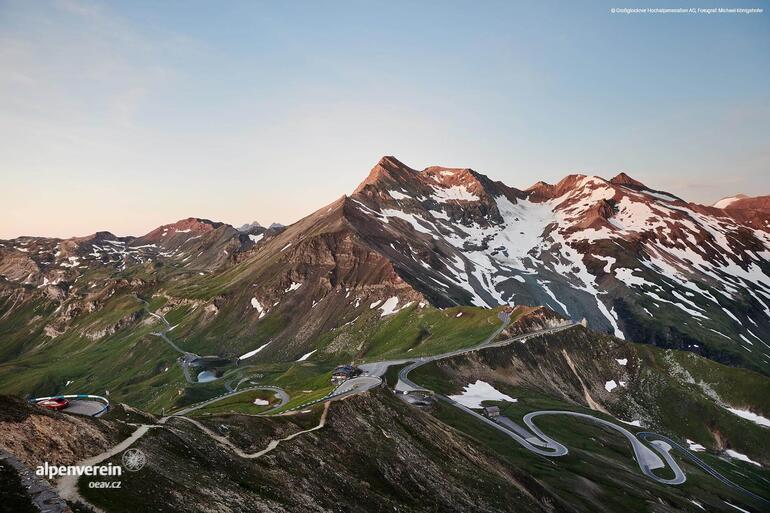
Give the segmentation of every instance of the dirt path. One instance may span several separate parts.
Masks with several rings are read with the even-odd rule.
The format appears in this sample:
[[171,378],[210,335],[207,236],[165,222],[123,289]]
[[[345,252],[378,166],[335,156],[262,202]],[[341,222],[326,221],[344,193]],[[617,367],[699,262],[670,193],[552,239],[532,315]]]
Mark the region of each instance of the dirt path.
[[284,438],[271,440],[265,449],[254,453],[247,453],[235,445],[227,438],[216,433],[197,421],[188,417],[177,417],[187,421],[193,424],[220,444],[225,446],[234,452],[239,456],[246,459],[256,459],[272,451],[278,447],[281,442],[288,441],[300,435],[318,430],[324,427],[331,402],[326,402],[318,425],[312,428],[294,433]]
[[[247,453],[236,446],[228,439],[214,432],[199,422],[188,417],[163,417],[158,424],[150,425],[145,424],[141,425],[127,438],[115,446],[104,452],[76,463],[75,466],[90,466],[97,465],[127,449],[153,428],[161,428],[171,418],[178,418],[183,419],[193,424],[220,444],[228,448],[241,457],[247,459],[256,459],[274,450],[283,442],[291,440],[303,434],[322,429],[326,423],[330,402],[326,402],[318,425],[312,428],[295,433],[283,438],[271,440],[265,449],[254,453]],[[56,485],[59,496],[64,499],[74,502],[80,502],[91,508],[97,513],[106,513],[80,496],[77,485],[80,476],[73,475],[60,478]]]
[[[163,427],[160,425],[140,425],[130,436],[115,446],[104,452],[76,463],[75,466],[90,466],[97,465],[127,449],[148,432],[152,428]],[[103,511],[88,502],[79,494],[77,484],[80,476],[76,475],[68,475],[59,479],[56,485],[60,497],[73,502],[81,502],[94,509],[98,513]],[[165,423],[165,417],[160,423]]]

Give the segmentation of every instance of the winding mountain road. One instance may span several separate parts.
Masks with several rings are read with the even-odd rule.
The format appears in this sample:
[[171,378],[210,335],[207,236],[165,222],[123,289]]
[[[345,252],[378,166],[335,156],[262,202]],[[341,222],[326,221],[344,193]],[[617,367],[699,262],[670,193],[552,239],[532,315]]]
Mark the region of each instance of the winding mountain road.
[[704,471],[724,484],[764,504],[770,509],[770,501],[767,499],[754,493],[731,481],[706,463],[691,451],[677,442],[663,435],[652,432],[641,432],[636,435],[642,439],[651,443],[660,442],[664,443]]
[[198,381],[193,379],[190,373],[189,367],[191,362],[199,358],[199,355],[186,351],[181,348],[166,335],[173,328],[163,315],[159,315],[149,310],[149,303],[145,300],[134,294],[135,298],[142,303],[144,310],[151,316],[158,319],[162,322],[163,326],[161,330],[157,332],[153,332],[152,335],[159,337],[173,349],[182,355],[178,360],[186,381],[191,384]]
[[525,334],[520,335],[497,342],[492,342],[507,325],[510,318],[501,313],[502,326],[499,328],[483,342],[479,345],[432,356],[422,357],[402,369],[399,373],[399,378],[395,388],[397,392],[405,393],[416,392],[433,392],[418,385],[409,380],[408,376],[410,372],[426,364],[436,361],[475,352],[483,349],[506,346],[518,341],[522,341],[528,338],[556,333],[577,326],[577,323],[570,323]]
[[[648,477],[662,484],[674,485],[681,484],[687,480],[683,471],[670,455],[669,451],[671,447],[654,442],[650,443],[660,456],[641,442],[632,432],[617,424],[591,415],[575,412],[555,410],[545,410],[532,412],[524,416],[523,420],[532,433],[550,445],[561,444],[549,437],[532,422],[535,417],[547,415],[561,415],[574,417],[589,421],[617,431],[625,437],[631,445],[637,462],[643,473]],[[665,468],[666,464],[673,471],[674,477],[670,479],[662,478],[651,472],[657,469]]]
[[[287,411],[301,409],[313,404],[324,403],[324,410],[317,426],[268,443],[266,448],[255,453],[246,453],[224,437],[214,432],[199,422],[185,415],[233,396],[255,390],[271,390],[279,399],[279,404],[257,415],[266,415],[283,407],[289,400],[289,395],[277,386],[256,386],[236,390],[228,385],[226,394],[187,407],[161,419],[157,425],[142,425],[128,438],[108,451],[79,463],[85,465],[97,464],[126,449],[153,427],[160,427],[171,418],[181,418],[193,424],[209,436],[241,457],[250,459],[257,458],[275,449],[282,442],[303,434],[324,428],[330,403],[356,394],[360,394],[382,385],[382,377],[392,365],[410,364],[399,371],[396,391],[406,395],[416,392],[429,393],[510,437],[530,452],[547,457],[558,457],[568,454],[568,448],[543,432],[533,421],[537,416],[564,415],[595,423],[618,432],[629,441],[638,465],[644,475],[660,484],[677,485],[686,482],[686,476],[671,454],[671,450],[676,450],[713,477],[751,497],[770,504],[767,500],[737,485],[713,469],[686,449],[667,437],[650,432],[643,432],[636,435],[618,424],[587,414],[569,411],[545,410],[530,412],[523,417],[524,427],[504,415],[493,420],[447,397],[416,384],[409,379],[409,373],[425,364],[489,348],[505,346],[534,337],[556,333],[577,326],[571,323],[521,335],[497,342],[492,342],[509,323],[509,313],[500,313],[502,325],[481,344],[432,356],[372,362],[360,365],[364,375],[346,381],[325,397],[294,407]],[[77,476],[60,479],[57,487],[61,496],[73,500],[82,500],[77,491]],[[149,312],[164,323],[164,331],[154,334],[160,336],[175,349],[185,355],[193,355],[182,350],[164,334],[171,329],[165,318]],[[674,477],[664,479],[652,471],[669,468]],[[147,302],[137,297],[141,301],[147,306]],[[651,448],[641,442],[648,442]],[[182,365],[188,378],[187,369]]]
[[193,424],[212,438],[221,444],[227,447],[234,452],[240,457],[246,459],[255,459],[261,457],[277,448],[281,442],[288,441],[300,435],[322,429],[325,425],[330,403],[326,402],[320,418],[319,424],[311,428],[294,433],[283,438],[271,440],[268,444],[266,448],[254,453],[247,453],[232,443],[229,439],[214,432],[196,420],[186,417],[178,417]]
[[[421,358],[400,370],[396,391],[403,393],[424,392],[435,394],[438,398],[471,415],[486,424],[504,433],[528,450],[539,455],[549,457],[558,457],[568,454],[568,448],[547,435],[534,424],[533,419],[538,416],[549,415],[564,415],[590,421],[617,431],[625,437],[631,445],[637,462],[642,472],[648,477],[660,483],[672,485],[684,483],[686,479],[685,474],[669,453],[671,446],[651,443],[657,453],[645,445],[631,432],[619,425],[594,416],[576,412],[549,410],[531,412],[523,417],[523,421],[527,429],[508,418],[503,416],[494,421],[451,399],[414,383],[408,377],[410,372],[428,363],[484,349],[508,345],[516,341],[538,336],[556,333],[578,325],[573,323],[519,336],[493,343],[492,341],[506,325],[505,319],[503,326],[482,344],[469,349],[459,350],[444,354]],[[661,478],[652,472],[656,469],[665,468],[668,464],[675,476],[671,479]]]
[[179,417],[187,415],[192,412],[226,399],[251,391],[260,390],[272,391],[279,399],[279,403],[270,409],[260,413],[260,415],[265,415],[282,407],[290,400],[289,395],[280,387],[264,385],[266,386],[254,386],[227,393],[220,396],[203,401],[190,406],[169,415],[173,417]]
[[[276,448],[281,441],[289,440],[301,434],[322,428],[325,423],[328,409],[328,402],[325,407],[319,425],[314,428],[299,432],[282,439],[271,441],[263,451],[250,455],[244,453],[226,439],[210,430],[197,421],[184,416],[195,411],[225,399],[254,390],[265,390],[274,391],[280,403],[259,415],[263,415],[280,408],[288,402],[289,398],[288,394],[279,387],[269,386],[258,386],[244,389],[230,393],[190,406],[170,415],[160,418],[157,424],[140,424],[130,436],[111,448],[99,454],[78,462],[75,466],[88,466],[97,465],[127,449],[140,439],[153,428],[162,428],[171,418],[182,418],[197,426],[214,439],[230,448],[243,457],[256,458]],[[77,485],[80,475],[68,475],[60,478],[56,485],[59,496],[73,502],[81,502],[92,508],[95,512],[99,513],[103,511],[86,500],[79,493]]]
[[[495,343],[491,342],[499,331],[484,343],[469,349],[419,359],[400,370],[396,390],[406,394],[413,392],[427,392],[472,416],[487,425],[505,434],[531,452],[546,457],[558,457],[568,454],[568,448],[543,432],[534,422],[535,417],[550,415],[564,415],[595,423],[616,431],[625,437],[631,445],[637,464],[644,475],[659,483],[669,485],[678,485],[686,482],[686,474],[672,456],[671,451],[675,450],[707,473],[728,486],[770,507],[770,501],[736,484],[715,470],[680,444],[669,438],[653,432],[642,432],[635,434],[618,424],[584,413],[556,410],[544,410],[531,412],[525,415],[522,420],[526,428],[507,417],[501,416],[493,420],[441,394],[436,393],[411,381],[408,376],[411,371],[430,362],[487,348],[507,345],[515,341],[557,332],[574,327],[576,323],[523,335]],[[390,365],[408,363],[408,359],[386,362],[377,362],[370,364],[371,372],[385,373]],[[664,478],[657,475],[652,471],[669,468],[674,475],[670,478]],[[649,443],[652,448],[645,445],[641,441]]]

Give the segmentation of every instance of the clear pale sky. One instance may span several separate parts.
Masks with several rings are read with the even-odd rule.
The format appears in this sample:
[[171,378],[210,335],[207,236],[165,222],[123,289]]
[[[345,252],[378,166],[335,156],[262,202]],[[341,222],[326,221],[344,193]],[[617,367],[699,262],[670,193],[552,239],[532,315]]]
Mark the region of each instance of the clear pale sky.
[[[647,2],[457,2],[142,1],[117,2],[0,0],[0,238],[24,235],[75,236],[105,229],[121,235],[145,233],[156,226],[194,215],[238,225],[250,221],[290,223],[355,188],[381,156],[392,154],[414,168],[438,165],[472,168],[521,189],[541,179],[552,182],[578,171],[608,178],[622,170],[654,187],[706,204],[733,193],[770,194],[770,15],[611,15],[610,7],[665,6]],[[767,6],[766,2],[724,0],[719,6]],[[703,2],[678,1],[664,7],[703,7]]]

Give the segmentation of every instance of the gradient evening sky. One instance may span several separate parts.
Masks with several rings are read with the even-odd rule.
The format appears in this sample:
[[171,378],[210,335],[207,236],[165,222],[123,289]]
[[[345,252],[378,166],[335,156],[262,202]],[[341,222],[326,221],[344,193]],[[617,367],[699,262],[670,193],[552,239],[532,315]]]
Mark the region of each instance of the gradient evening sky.
[[[237,225],[251,220],[290,223],[355,188],[382,155],[393,155],[418,170],[429,165],[469,167],[522,189],[541,179],[552,183],[575,171],[609,177],[622,170],[654,187],[706,204],[733,193],[770,194],[770,15],[611,15],[609,7],[703,7],[704,2],[465,1],[244,2],[146,1],[113,2],[0,0],[0,169],[2,173],[0,237],[27,235],[74,236],[105,229],[121,235],[145,233],[156,226],[194,215]],[[722,0],[718,6],[767,6],[766,2]]]

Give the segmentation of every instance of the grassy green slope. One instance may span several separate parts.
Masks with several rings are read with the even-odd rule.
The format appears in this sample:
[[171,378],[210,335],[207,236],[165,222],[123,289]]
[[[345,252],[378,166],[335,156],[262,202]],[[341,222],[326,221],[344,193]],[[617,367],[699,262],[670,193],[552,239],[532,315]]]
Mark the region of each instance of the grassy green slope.
[[[411,306],[394,315],[381,318],[379,309],[368,309],[353,322],[325,333],[310,343],[317,351],[308,362],[275,361],[260,355],[240,362],[239,366],[226,369],[224,380],[206,384],[187,384],[176,360],[179,354],[153,333],[163,328],[161,322],[146,313],[142,304],[131,294],[118,294],[108,300],[102,309],[80,316],[67,332],[53,339],[38,332],[27,334],[19,327],[37,315],[44,319],[49,303],[30,303],[26,309],[0,323],[0,330],[15,334],[9,343],[1,345],[8,355],[0,366],[0,389],[8,393],[37,396],[65,393],[111,394],[109,398],[156,412],[193,403],[223,393],[223,381],[252,378],[255,382],[285,387],[292,397],[292,405],[323,396],[331,389],[329,378],[332,368],[339,363],[429,354],[480,343],[499,326],[498,311],[464,307],[444,310]],[[182,349],[203,354],[216,354],[221,341],[227,341],[229,347],[245,352],[266,343],[288,321],[279,314],[269,315],[241,338],[233,342],[228,326],[239,323],[236,311],[226,311],[214,317],[192,303],[183,303],[166,311],[165,317],[174,329],[167,334]],[[108,328],[126,318],[134,321],[100,338],[89,338],[83,335]],[[168,301],[163,295],[148,296],[150,311],[163,307]],[[21,357],[14,357],[20,344],[29,347]]]

